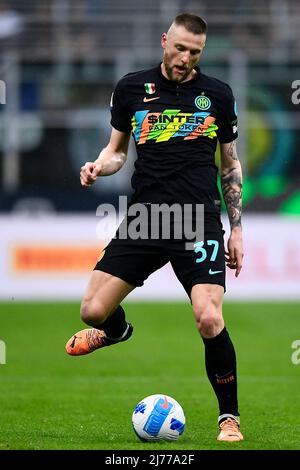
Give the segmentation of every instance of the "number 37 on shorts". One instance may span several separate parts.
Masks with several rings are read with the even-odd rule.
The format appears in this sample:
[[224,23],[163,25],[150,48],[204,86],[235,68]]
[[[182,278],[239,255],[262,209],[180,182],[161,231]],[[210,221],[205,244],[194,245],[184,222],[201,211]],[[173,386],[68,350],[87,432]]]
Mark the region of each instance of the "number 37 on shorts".
[[195,261],[197,264],[204,263],[209,266],[208,274],[211,275],[222,273],[224,268],[224,249],[222,244],[218,240],[214,239],[209,239],[205,241],[196,242],[194,245],[194,253],[196,254]]

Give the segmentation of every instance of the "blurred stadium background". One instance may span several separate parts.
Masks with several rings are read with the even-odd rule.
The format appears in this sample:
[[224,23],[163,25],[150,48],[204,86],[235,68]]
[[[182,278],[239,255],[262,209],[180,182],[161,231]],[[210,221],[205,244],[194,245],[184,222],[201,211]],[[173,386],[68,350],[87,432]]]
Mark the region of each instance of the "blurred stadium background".
[[[193,324],[186,324],[180,313],[187,309],[187,304],[158,304],[152,308],[149,300],[184,300],[186,296],[168,266],[151,277],[144,287],[132,294],[131,298],[145,303],[128,304],[128,309],[137,327],[136,343],[121,345],[126,377],[119,377],[118,349],[99,363],[99,356],[75,363],[63,353],[64,342],[79,326],[79,303],[92,268],[104,243],[104,228],[95,212],[100,203],[117,204],[119,195],[128,195],[135,154],[132,145],[126,166],[117,175],[102,179],[89,190],[83,190],[79,183],[79,168],[85,161],[95,159],[110,134],[109,111],[110,95],[118,79],[125,73],[154,66],[161,58],[160,36],[175,15],[184,11],[192,11],[203,16],[209,24],[209,35],[201,66],[203,72],[228,82],[234,90],[239,110],[239,153],[244,173],[244,216],[245,260],[243,272],[237,281],[229,272],[225,308],[241,360],[242,407],[248,408],[248,448],[299,448],[299,388],[298,357],[291,363],[291,343],[296,340],[300,292],[300,110],[292,83],[300,78],[300,3],[296,0],[213,0],[154,0],[148,1],[118,0],[0,0],[0,301],[1,339],[7,344],[7,365],[1,368],[4,387],[0,391],[3,407],[1,448],[99,448],[99,427],[89,428],[90,421],[114,423],[110,435],[106,428],[101,435],[101,448],[135,448],[128,435],[129,416],[124,417],[124,430],[121,440],[115,419],[126,409],[131,409],[145,395],[160,392],[162,387],[180,401],[195,421],[194,429],[200,432],[194,409],[201,409],[202,424],[209,430],[216,406],[203,370],[201,386],[193,381],[198,372],[191,363],[192,349],[199,350],[198,341],[189,342]],[[162,337],[175,348],[180,347],[183,373],[179,378],[172,351],[158,340],[171,325],[172,334]],[[84,430],[78,435],[68,422],[70,414],[83,421]],[[201,433],[195,439],[209,449],[212,437]],[[99,405],[99,388],[104,378],[106,406]],[[109,415],[110,394],[119,396],[113,412]],[[181,448],[198,448],[186,438]],[[151,359],[155,357],[165,370],[159,371]],[[253,303],[259,300],[276,302],[270,304]],[[93,410],[89,415],[90,403],[98,403]],[[35,300],[51,301],[43,304],[33,304]],[[168,379],[165,369],[175,374]],[[55,304],[62,300],[76,303]],[[139,370],[143,370],[143,377],[137,377]],[[245,302],[232,305],[231,300]],[[66,440],[64,430],[72,436]],[[156,317],[160,326],[153,326]]]

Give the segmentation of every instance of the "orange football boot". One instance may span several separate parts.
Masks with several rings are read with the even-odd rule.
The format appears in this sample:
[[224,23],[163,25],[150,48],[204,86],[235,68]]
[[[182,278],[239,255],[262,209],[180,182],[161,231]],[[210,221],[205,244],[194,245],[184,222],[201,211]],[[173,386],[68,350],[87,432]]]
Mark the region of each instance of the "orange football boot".
[[131,336],[133,329],[132,325],[129,323],[127,323],[127,327],[123,335],[119,338],[115,339],[111,339],[107,337],[104,331],[94,328],[83,329],[72,336],[66,344],[66,352],[70,355],[76,356],[89,354],[97,349],[124,341],[126,341]]
[[220,432],[217,438],[218,441],[229,442],[233,442],[242,441],[244,438],[241,432],[240,431],[239,425],[239,421],[236,419],[228,417],[228,418],[221,422],[219,426],[220,428]]

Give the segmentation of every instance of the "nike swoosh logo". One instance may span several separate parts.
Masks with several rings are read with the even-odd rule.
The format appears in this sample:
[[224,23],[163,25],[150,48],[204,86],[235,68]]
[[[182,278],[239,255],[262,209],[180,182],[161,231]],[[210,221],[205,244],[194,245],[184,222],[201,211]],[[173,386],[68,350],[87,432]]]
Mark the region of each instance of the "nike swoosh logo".
[[76,340],[77,339],[79,339],[77,338],[81,339],[81,337],[79,337],[75,335],[74,334],[73,340],[70,346],[72,348],[74,348]]
[[169,405],[168,401],[165,395],[164,397],[164,402],[161,406],[162,408],[167,409],[168,409]]
[[161,97],[156,97],[150,98],[145,97],[143,98],[143,102],[145,102],[145,103],[159,99]]
[[220,271],[214,271],[210,269],[209,270],[209,274],[212,275],[220,273],[224,272],[222,270]]

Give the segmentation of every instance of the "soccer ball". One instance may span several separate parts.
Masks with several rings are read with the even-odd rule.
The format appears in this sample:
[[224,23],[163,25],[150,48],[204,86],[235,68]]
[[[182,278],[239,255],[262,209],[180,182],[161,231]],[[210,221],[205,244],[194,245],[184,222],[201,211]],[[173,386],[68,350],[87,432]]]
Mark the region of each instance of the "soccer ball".
[[169,396],[161,394],[155,394],[145,398],[136,405],[132,417],[132,422],[134,431],[139,438],[144,441],[156,441],[163,440],[170,441],[177,440],[183,433],[185,426],[185,416],[182,408],[178,402]]

